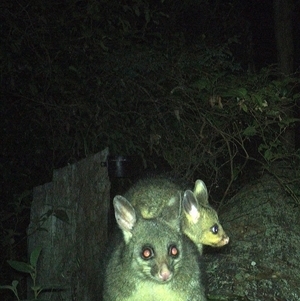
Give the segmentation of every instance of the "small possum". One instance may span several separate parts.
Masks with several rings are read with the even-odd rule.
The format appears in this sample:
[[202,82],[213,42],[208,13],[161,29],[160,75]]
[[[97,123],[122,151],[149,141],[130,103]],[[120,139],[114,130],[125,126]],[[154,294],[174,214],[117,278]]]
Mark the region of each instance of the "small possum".
[[134,208],[127,199],[122,196],[116,195],[113,201],[115,212],[116,221],[123,234],[123,240],[119,241],[115,246],[106,267],[104,279],[103,301],[206,301],[204,293],[204,289],[201,283],[197,252],[195,246],[183,235],[163,220],[158,218],[145,219],[137,214]]
[[172,226],[173,221],[180,217],[181,221],[181,231],[191,239],[197,247],[200,254],[202,254],[203,245],[208,245],[214,247],[220,247],[225,245],[229,242],[229,238],[226,234],[220,222],[216,211],[208,204],[208,194],[206,186],[202,180],[196,180],[193,191],[189,190],[184,191],[182,188],[166,178],[157,177],[141,180],[126,193],[126,197],[142,216],[146,219],[158,217],[162,218]]
[[193,192],[187,189],[184,193],[183,200],[184,217],[182,219],[182,230],[196,245],[200,254],[202,254],[203,245],[208,245],[214,247],[221,247],[229,243],[229,237],[228,237],[219,221],[217,213],[208,203],[208,192],[205,183],[201,180],[196,180]]

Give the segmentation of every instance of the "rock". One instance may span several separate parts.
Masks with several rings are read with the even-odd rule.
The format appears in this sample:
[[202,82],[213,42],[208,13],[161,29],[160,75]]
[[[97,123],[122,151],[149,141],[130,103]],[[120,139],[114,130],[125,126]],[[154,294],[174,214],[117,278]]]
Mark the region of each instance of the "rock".
[[207,293],[209,300],[284,301],[300,301],[300,295],[300,203],[296,193],[299,188],[299,179],[287,172],[280,169],[281,175],[273,176],[267,173],[256,183],[247,185],[224,206],[223,213],[219,213],[221,221],[230,238],[229,245],[219,249],[209,249],[203,258],[206,265],[207,285]]

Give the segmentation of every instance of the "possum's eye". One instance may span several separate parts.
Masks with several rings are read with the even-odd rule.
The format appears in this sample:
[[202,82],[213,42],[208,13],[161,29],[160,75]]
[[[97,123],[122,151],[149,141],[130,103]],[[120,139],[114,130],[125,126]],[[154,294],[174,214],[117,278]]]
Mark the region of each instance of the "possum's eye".
[[217,234],[219,229],[218,225],[216,224],[212,226],[211,229],[210,229],[213,234]]
[[177,258],[179,255],[179,251],[176,245],[170,245],[169,248],[168,252],[170,257]]
[[151,259],[154,255],[154,251],[152,247],[149,246],[145,246],[142,248],[141,257],[146,260]]

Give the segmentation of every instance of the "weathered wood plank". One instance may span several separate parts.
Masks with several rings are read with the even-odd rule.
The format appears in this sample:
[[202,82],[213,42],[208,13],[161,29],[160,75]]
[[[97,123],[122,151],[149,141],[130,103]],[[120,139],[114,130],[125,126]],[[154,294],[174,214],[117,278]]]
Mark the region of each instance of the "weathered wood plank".
[[99,299],[100,267],[100,260],[107,237],[107,224],[109,205],[109,196],[110,184],[106,167],[101,166],[101,162],[106,162],[108,154],[108,148],[103,151],[79,162],[54,171],[52,182],[35,188],[33,194],[33,201],[31,211],[31,220],[28,230],[28,248],[29,254],[37,246],[43,246],[42,253],[39,262],[37,283],[47,287],[55,286],[59,290],[51,290],[42,294],[42,298],[52,300],[72,300],[89,301]]

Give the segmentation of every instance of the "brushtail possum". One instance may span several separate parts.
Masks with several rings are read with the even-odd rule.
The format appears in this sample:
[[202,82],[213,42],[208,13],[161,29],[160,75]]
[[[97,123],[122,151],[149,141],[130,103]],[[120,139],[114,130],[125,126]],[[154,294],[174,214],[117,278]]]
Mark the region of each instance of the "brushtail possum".
[[196,180],[193,192],[187,189],[184,193],[183,200],[183,213],[184,217],[182,217],[182,230],[196,245],[201,255],[202,253],[203,245],[208,245],[214,247],[221,247],[229,243],[229,237],[228,237],[219,221],[217,213],[209,204],[208,199],[208,192],[205,183],[201,180]]
[[181,216],[181,231],[185,234],[194,242],[197,247],[200,254],[202,254],[203,245],[208,245],[214,247],[220,247],[225,245],[229,242],[229,238],[226,234],[220,222],[216,211],[209,205],[208,198],[208,194],[206,186],[202,180],[196,180],[193,192],[190,190],[183,191],[181,187],[170,180],[166,178],[157,178],[143,179],[130,189],[125,196],[140,213],[145,219],[159,217],[168,221],[171,226],[175,217]]
[[105,272],[103,299],[105,301],[206,301],[204,290],[200,280],[200,272],[197,253],[195,246],[177,230],[172,227],[162,219],[145,219],[138,215],[133,207],[127,199],[118,195],[113,200],[115,215],[117,223],[123,234],[123,240],[116,245],[108,262]]

